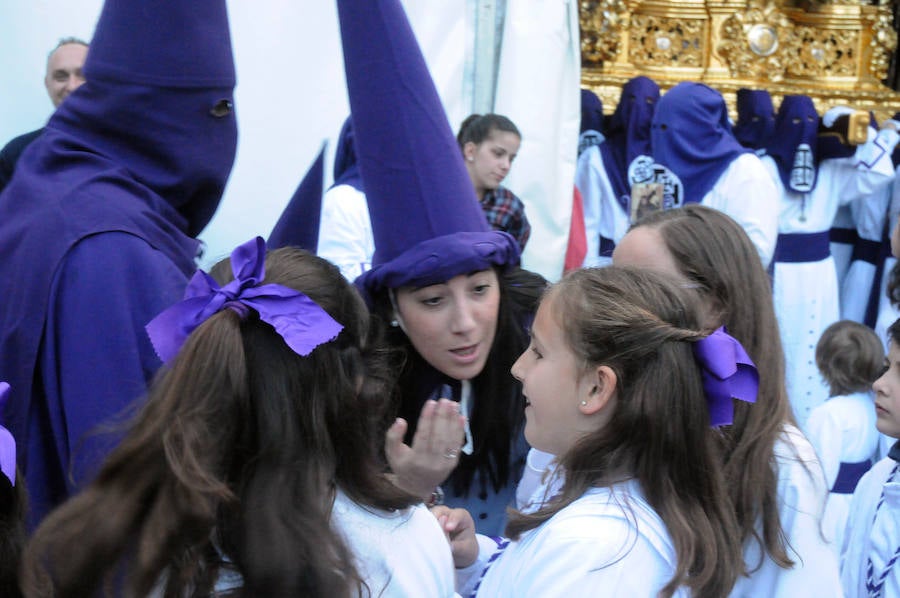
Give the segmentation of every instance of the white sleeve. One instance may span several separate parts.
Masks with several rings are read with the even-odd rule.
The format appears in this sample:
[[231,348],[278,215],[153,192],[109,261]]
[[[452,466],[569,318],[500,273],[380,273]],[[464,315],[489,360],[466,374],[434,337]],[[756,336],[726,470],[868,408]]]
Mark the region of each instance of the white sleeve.
[[835,170],[834,174],[830,179],[833,183],[831,188],[842,206],[856,199],[869,197],[892,181],[895,173],[891,156],[900,138],[897,132],[890,129],[882,129],[871,139],[858,147],[853,157],[824,160],[819,167]]
[[751,153],[747,153],[734,160],[713,188],[703,199],[702,204],[715,208],[727,214],[743,227],[759,253],[764,268],[767,268],[773,257],[778,234],[778,189],[759,157]]
[[455,569],[456,589],[457,593],[461,596],[470,596],[481,578],[484,571],[493,555],[500,550],[500,544],[493,538],[480,534],[476,534],[479,552],[475,561],[467,567]]
[[824,475],[808,443],[803,440],[798,431],[792,440],[796,447],[799,461],[788,458],[780,460],[779,471],[779,510],[781,526],[786,538],[788,557],[796,563],[791,570],[780,570],[770,587],[772,596],[841,596],[837,551],[823,537],[821,522],[828,491],[825,487]]

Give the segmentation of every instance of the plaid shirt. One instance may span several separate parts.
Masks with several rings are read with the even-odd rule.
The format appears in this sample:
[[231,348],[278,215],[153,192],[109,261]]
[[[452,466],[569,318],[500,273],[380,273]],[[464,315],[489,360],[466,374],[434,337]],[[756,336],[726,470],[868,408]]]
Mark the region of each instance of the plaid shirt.
[[487,190],[481,202],[482,208],[488,222],[493,229],[509,233],[515,238],[523,251],[530,235],[531,228],[525,213],[524,205],[516,195],[504,187],[499,187],[494,190]]

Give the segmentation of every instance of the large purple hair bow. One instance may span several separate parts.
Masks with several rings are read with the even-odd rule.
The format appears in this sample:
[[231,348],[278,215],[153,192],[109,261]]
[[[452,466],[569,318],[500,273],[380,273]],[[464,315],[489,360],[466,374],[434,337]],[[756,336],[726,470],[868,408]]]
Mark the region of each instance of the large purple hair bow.
[[153,319],[146,328],[156,352],[165,363],[175,357],[188,336],[201,324],[215,313],[229,307],[245,318],[250,307],[258,312],[260,319],[273,327],[293,351],[302,356],[306,356],[319,345],[334,339],[344,327],[303,293],[277,284],[263,284],[266,245],[260,236],[235,248],[231,255],[231,264],[235,279],[221,288],[211,276],[201,270],[197,271],[187,286],[183,301],[168,308]]
[[[4,475],[8,478],[11,484],[15,487],[16,471],[16,443],[14,438],[7,428],[0,426],[0,469]],[[5,411],[5,407],[10,393],[10,385],[5,382],[0,382],[0,412]]]
[[725,331],[724,327],[720,327],[711,334],[694,344],[695,359],[701,367],[704,387],[706,393],[711,425],[716,426],[729,425],[733,423],[734,408],[732,398],[755,404],[758,395],[759,379],[757,368],[740,343]]

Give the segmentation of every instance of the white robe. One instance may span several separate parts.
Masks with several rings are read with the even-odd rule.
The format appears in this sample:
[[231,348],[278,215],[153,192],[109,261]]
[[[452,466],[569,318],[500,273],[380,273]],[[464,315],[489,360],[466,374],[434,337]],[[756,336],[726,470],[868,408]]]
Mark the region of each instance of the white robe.
[[[835,263],[839,288],[843,288],[843,283],[850,266],[854,245],[853,243],[847,243],[831,241],[830,246],[831,253]],[[856,231],[857,228],[851,208],[848,204],[839,208],[832,224],[832,228],[846,229]]]
[[350,185],[337,185],[328,190],[323,196],[320,223],[317,255],[337,265],[345,277],[351,282],[363,272],[370,268],[375,246],[365,194]]
[[[478,595],[492,598],[513,597],[564,597],[568,598],[604,596],[628,598],[655,596],[674,574],[676,563],[675,551],[664,523],[644,499],[638,483],[633,480],[608,488],[594,488],[540,526],[523,534],[519,540],[511,543],[487,571],[478,589]],[[467,597],[479,579],[484,566],[497,547],[492,540],[479,535],[480,556],[472,566],[457,570],[458,591]],[[690,593],[682,587],[674,596],[686,598]]]
[[[864,323],[865,316],[870,294],[876,273],[876,265],[858,258],[850,263],[840,289],[841,318]],[[881,244],[892,190],[891,185],[879,190],[870,197],[855,200],[849,206],[852,213],[859,239]],[[888,275],[890,271],[885,271],[884,276]]]
[[630,215],[620,204],[607,174],[599,146],[594,146],[585,150],[578,158],[575,175],[575,185],[582,194],[587,248],[583,266],[588,267],[604,266],[611,264],[611,257],[600,257],[599,252],[600,245],[599,240],[601,236],[618,243],[627,232],[630,225]]
[[[775,448],[775,458],[778,465],[778,481],[777,494],[780,522],[786,539],[788,557],[796,563],[792,569],[782,569],[766,554],[760,567],[748,577],[741,577],[730,595],[733,598],[791,598],[805,596],[820,598],[841,596],[837,555],[822,536],[821,521],[827,494],[823,472],[812,447],[799,430],[787,424],[785,429]],[[758,542],[748,542],[744,549],[745,561],[751,570],[759,564],[761,556]],[[761,521],[756,528],[762,534]]]
[[[879,575],[886,570],[886,562],[900,546],[900,476],[896,476],[892,484],[885,483],[897,463],[888,457],[877,463],[861,480],[853,496],[841,564],[841,580],[846,598],[868,597],[866,586],[867,559],[872,558],[873,570]],[[889,598],[900,596],[900,563],[896,563],[891,569],[885,580],[882,597]],[[884,501],[875,518],[877,505],[882,493],[884,489]]]
[[[858,463],[872,458],[878,447],[879,435],[875,426],[876,419],[873,396],[868,392],[831,397],[813,410],[807,423],[807,435],[817,454],[823,469],[827,488],[832,488],[836,481],[841,462]],[[823,532],[837,555],[843,543],[843,535],[849,512],[852,495],[829,492],[823,520]]]
[[757,250],[764,267],[768,267],[774,253],[778,232],[777,190],[758,156],[753,153],[744,153],[734,160],[720,176],[714,185],[701,200],[701,204],[721,211],[728,215],[744,228]]
[[[829,393],[815,365],[815,347],[824,329],[840,318],[836,267],[830,255],[821,260],[812,262],[776,262],[774,269],[774,302],[785,354],[787,391],[797,420],[803,426],[812,409],[823,402]],[[768,155],[762,159],[776,185],[779,205],[778,234],[828,233],[838,208],[856,199],[869,196],[890,183],[895,173],[890,156],[898,139],[897,132],[884,129],[871,141],[859,147],[854,157],[826,160],[819,164],[816,187],[807,194],[794,193],[783,186],[775,161]]]
[[339,490],[332,511],[332,523],[353,553],[357,570],[368,586],[373,596],[404,598],[413,596],[454,597],[454,568],[449,545],[435,517],[422,505],[391,513],[359,506]]

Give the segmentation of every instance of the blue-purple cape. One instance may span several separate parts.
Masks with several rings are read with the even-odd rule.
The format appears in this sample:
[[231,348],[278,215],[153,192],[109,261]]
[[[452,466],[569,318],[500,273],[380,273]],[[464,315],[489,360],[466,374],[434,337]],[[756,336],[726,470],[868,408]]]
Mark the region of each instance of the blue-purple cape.
[[141,396],[159,364],[143,326],[166,306],[180,300],[198,252],[197,235],[214,213],[232,165],[236,144],[236,121],[231,106],[234,83],[234,69],[224,0],[160,0],[153,5],[107,0],[100,18],[85,68],[87,82],[66,99],[48,123],[44,132],[22,155],[13,181],[0,196],[0,277],[6,285],[0,307],[0,377],[12,386],[5,421],[20,445],[19,464],[26,476],[33,524],[94,472],[113,439],[93,434],[97,427]]

